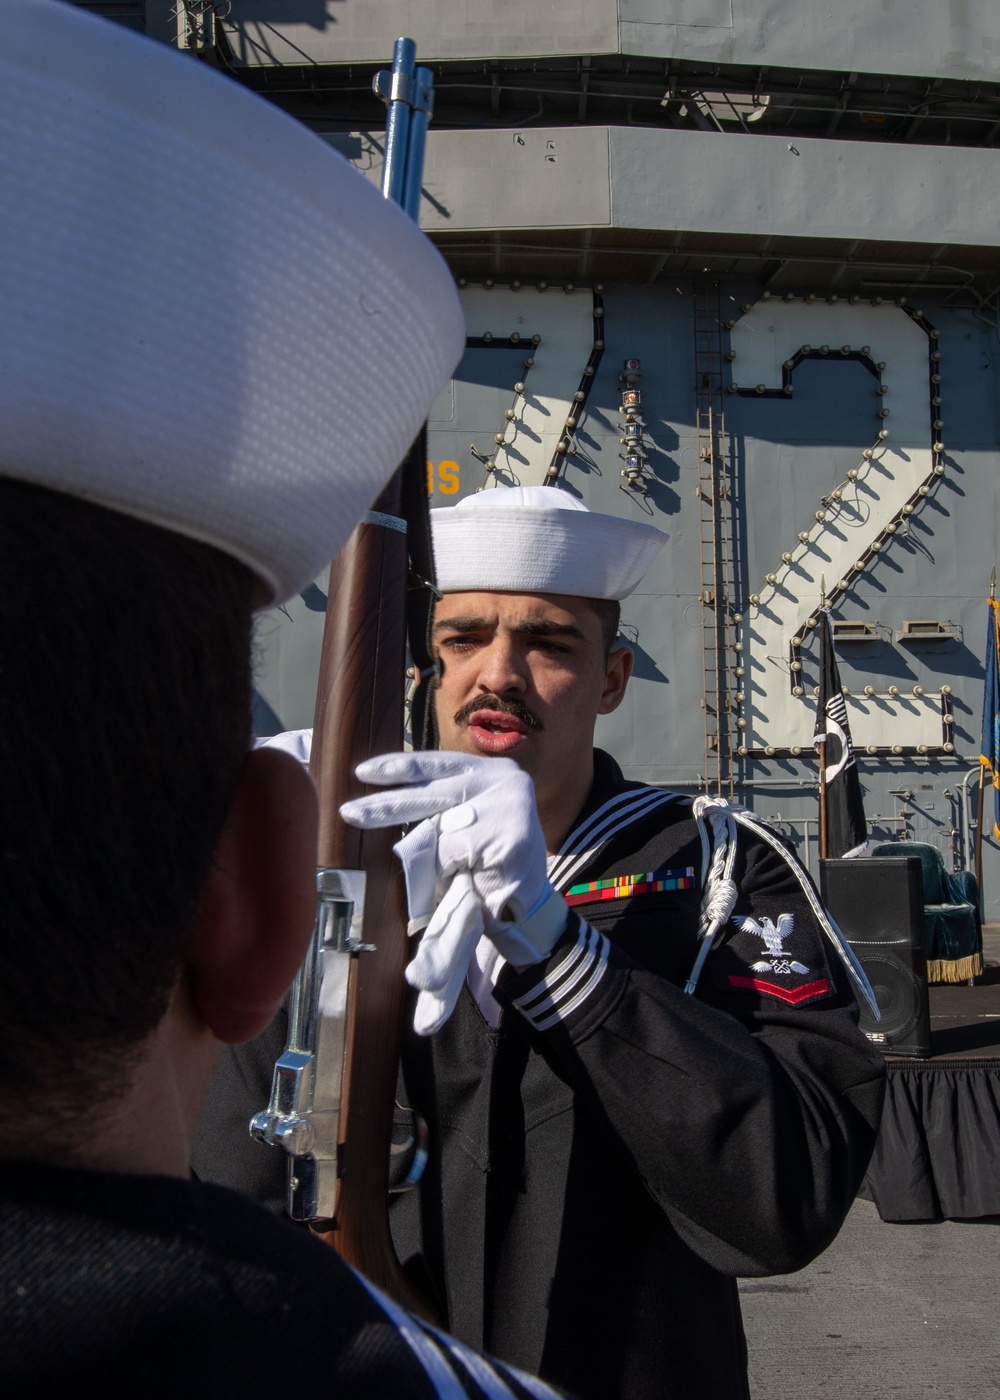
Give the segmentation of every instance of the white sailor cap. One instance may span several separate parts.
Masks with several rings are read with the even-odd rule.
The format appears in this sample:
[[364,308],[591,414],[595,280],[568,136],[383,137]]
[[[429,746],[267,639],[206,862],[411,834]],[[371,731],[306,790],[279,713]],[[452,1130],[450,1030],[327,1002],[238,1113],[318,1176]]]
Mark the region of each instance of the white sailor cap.
[[424,234],[331,148],[293,119],[206,65],[58,0],[4,0],[0,79],[0,474],[66,492],[212,544],[247,564],[262,580],[261,603],[284,600],[305,585],[335,553],[403,456],[464,348],[464,325],[452,278]]
[[592,512],[580,501],[560,488],[540,486],[496,488],[471,495],[455,506],[430,511],[438,587],[444,592],[504,591],[554,593],[572,596],[621,600],[633,592],[669,536],[649,524]]

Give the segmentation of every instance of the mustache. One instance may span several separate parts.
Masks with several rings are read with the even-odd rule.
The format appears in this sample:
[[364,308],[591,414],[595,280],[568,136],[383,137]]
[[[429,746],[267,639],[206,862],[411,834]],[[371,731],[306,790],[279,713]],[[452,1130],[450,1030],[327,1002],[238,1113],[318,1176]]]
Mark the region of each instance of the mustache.
[[528,729],[536,732],[541,731],[544,727],[540,719],[521,701],[514,699],[504,699],[498,696],[487,695],[468,702],[459,708],[453,718],[456,725],[463,727],[467,726],[473,714],[487,710],[507,714],[516,719]]

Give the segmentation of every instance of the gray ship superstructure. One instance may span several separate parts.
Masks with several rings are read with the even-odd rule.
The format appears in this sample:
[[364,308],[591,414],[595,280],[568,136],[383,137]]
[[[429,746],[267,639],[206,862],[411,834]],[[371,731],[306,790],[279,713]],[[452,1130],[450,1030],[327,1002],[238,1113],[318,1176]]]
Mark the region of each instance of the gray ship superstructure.
[[[136,2],[91,5],[216,64],[308,124],[374,181],[381,176],[384,114],[370,87],[399,33],[411,34],[435,78],[436,110],[428,143],[420,221],[452,265],[467,310],[468,352],[430,419],[428,481],[434,507],[477,490],[551,481],[596,509],[656,523],[672,540],[623,611],[623,629],[637,650],[636,678],[623,708],[600,722],[599,739],[637,779],[736,796],[779,824],[815,867],[818,769],[813,743],[821,596],[833,609],[839,666],[873,834],[934,841],[950,865],[969,865],[977,786],[986,608],[997,530],[1000,235],[1000,21],[990,0],[847,0],[836,7],[816,0],[485,0],[472,7],[431,0],[227,0],[227,4]],[[324,580],[260,625],[258,725],[264,732],[310,724],[324,603]],[[985,850],[987,916],[998,917],[1000,868]],[[356,364],[358,416],[377,366]],[[225,277],[225,248],[202,255]]]

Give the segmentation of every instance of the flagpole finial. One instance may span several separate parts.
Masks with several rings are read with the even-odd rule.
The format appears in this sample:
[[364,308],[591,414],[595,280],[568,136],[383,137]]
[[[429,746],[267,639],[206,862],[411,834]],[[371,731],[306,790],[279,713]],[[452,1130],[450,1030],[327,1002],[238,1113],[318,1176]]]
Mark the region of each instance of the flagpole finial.
[[826,598],[825,575],[821,575],[821,607],[826,607]]

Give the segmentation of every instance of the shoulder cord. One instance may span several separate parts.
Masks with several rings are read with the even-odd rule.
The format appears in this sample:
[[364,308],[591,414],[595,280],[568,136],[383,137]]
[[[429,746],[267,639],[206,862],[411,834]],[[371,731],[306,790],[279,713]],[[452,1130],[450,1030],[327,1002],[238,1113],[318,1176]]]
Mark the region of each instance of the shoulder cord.
[[[701,795],[694,799],[692,807],[702,847],[701,885],[702,893],[699,927],[700,948],[684,990],[687,995],[694,994],[705,961],[721,928],[728,922],[738,897],[738,890],[732,876],[736,853],[735,805],[723,799]],[[707,829],[711,825],[711,840]]]
[[[693,800],[692,809],[702,842],[702,880],[703,890],[699,928],[701,944],[685,989],[686,994],[694,994],[704,964],[721,928],[729,921],[739,892],[731,877],[736,853],[737,823],[755,834],[783,858],[795,875],[817,922],[843,963],[857,991],[875,1018],[881,1019],[877,1001],[866,974],[844,935],[823,907],[798,861],[791,857],[775,833],[739,804],[702,795]],[[710,848],[709,824],[713,849],[709,863]]]

